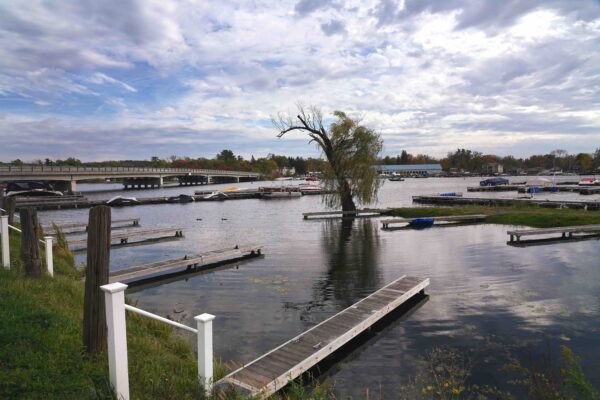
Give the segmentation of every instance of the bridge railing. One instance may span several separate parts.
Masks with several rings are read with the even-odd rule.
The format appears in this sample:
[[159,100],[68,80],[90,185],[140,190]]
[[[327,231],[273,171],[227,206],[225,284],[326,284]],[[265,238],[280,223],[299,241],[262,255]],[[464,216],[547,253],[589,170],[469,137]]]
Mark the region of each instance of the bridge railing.
[[170,174],[174,173],[193,174],[206,174],[253,176],[259,176],[259,173],[244,171],[222,170],[200,169],[176,168],[117,167],[81,167],[59,166],[22,165],[9,165],[7,166],[0,166],[0,173],[49,173],[53,174],[66,173],[153,173],[163,173]]

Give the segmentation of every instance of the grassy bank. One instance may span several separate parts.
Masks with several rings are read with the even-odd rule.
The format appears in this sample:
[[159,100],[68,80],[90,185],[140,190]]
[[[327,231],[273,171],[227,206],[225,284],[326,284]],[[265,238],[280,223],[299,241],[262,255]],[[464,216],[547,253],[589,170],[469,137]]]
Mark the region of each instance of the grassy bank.
[[[83,297],[82,273],[74,268],[72,254],[60,248],[55,251],[55,278],[44,276],[38,280],[25,278],[19,255],[19,235],[11,235],[12,270],[0,269],[0,380],[0,399],[113,399],[108,380],[107,358],[105,354],[92,357],[85,354],[82,343]],[[129,314],[127,320],[131,394],[133,398],[189,399],[198,398],[200,393],[197,383],[197,366],[194,354],[187,341],[173,333],[169,326],[135,315]]]
[[600,224],[600,211],[587,211],[579,209],[554,209],[530,206],[517,206],[497,207],[475,206],[454,206],[452,207],[415,207],[397,208],[390,211],[388,215],[408,218],[458,215],[483,214],[488,216],[485,222],[498,224],[519,225],[542,228],[577,225]]

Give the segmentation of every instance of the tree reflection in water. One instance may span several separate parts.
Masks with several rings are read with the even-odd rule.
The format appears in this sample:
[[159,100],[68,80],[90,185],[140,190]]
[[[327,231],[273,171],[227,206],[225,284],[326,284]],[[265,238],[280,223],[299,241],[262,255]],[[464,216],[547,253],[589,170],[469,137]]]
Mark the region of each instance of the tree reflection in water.
[[322,244],[323,252],[328,258],[326,271],[322,279],[318,280],[315,285],[315,299],[319,299],[324,302],[334,300],[340,305],[344,307],[350,306],[366,295],[379,288],[382,284],[382,275],[379,265],[379,254],[380,246],[378,226],[368,219],[358,219],[350,218],[339,220],[328,220],[323,223],[322,234]]

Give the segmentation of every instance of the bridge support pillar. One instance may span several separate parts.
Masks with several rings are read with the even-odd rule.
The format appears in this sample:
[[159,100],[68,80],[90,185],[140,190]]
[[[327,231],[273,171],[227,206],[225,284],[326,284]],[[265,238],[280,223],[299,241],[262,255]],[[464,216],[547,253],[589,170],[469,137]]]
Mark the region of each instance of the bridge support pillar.
[[77,188],[77,181],[73,179],[71,179],[69,186],[69,191],[73,193],[76,192]]

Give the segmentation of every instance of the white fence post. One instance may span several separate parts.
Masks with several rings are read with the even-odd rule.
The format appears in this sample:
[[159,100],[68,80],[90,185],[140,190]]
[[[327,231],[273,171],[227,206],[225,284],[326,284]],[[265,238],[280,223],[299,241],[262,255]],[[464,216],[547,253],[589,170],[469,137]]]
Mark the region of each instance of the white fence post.
[[9,229],[8,216],[0,216],[0,227],[2,255],[2,264],[6,269],[10,269],[10,258]]
[[197,322],[198,358],[198,371],[200,383],[202,384],[207,394],[208,394],[212,391],[213,377],[213,351],[212,328],[212,321],[216,316],[205,313],[194,318]]
[[45,239],[45,245],[46,261],[48,274],[52,277],[54,276],[53,263],[53,239],[51,236],[47,236],[43,239]]
[[128,285],[118,282],[101,286],[101,288],[105,293],[106,317],[108,332],[107,338],[108,346],[109,371],[110,381],[114,391],[118,399],[129,400],[128,360],[127,353],[127,345],[124,292]]

